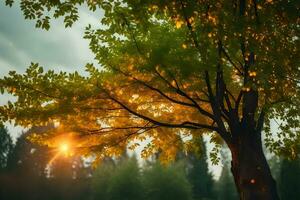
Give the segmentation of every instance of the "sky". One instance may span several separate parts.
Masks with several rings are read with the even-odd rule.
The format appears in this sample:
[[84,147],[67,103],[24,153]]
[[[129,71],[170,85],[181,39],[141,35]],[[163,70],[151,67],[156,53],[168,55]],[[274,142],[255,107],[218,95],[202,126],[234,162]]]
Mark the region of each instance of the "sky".
[[[88,47],[88,41],[83,38],[85,26],[89,24],[96,26],[100,20],[97,19],[97,13],[91,13],[85,8],[80,8],[80,19],[76,22],[72,28],[65,28],[61,20],[53,20],[49,31],[35,28],[35,21],[25,20],[19,7],[16,3],[12,8],[5,6],[4,2],[0,2],[0,62],[1,76],[11,70],[15,70],[22,73],[31,62],[38,62],[47,69],[52,69],[68,71],[72,71],[77,70],[82,72],[86,63],[93,61],[93,55]],[[99,12],[99,19],[103,15]]]
[[[94,61],[92,53],[89,48],[89,41],[84,39],[83,39],[85,27],[90,24],[94,27],[99,27],[102,14],[101,11],[91,12],[86,8],[80,8],[79,13],[80,19],[70,28],[65,28],[62,20],[57,20],[51,21],[51,27],[49,31],[35,28],[35,21],[25,20],[18,4],[16,4],[11,8],[4,5],[4,1],[0,1],[0,77],[5,76],[8,72],[12,70],[23,73],[30,64],[31,62],[38,63],[46,69],[51,69],[57,71],[64,70],[62,71],[73,72],[76,70],[81,74],[85,73],[84,68],[85,64]],[[10,124],[6,124],[10,132],[14,138],[18,137],[24,129],[21,127],[14,127]],[[220,173],[220,166],[212,166],[210,162],[210,169],[217,178]],[[7,103],[8,100],[13,100],[13,98],[7,95],[2,95],[0,98],[0,105]],[[211,147],[209,144],[208,151]]]
[[[89,48],[89,41],[84,39],[83,39],[85,27],[89,24],[95,27],[99,26],[99,23],[102,13],[95,13],[89,12],[87,8],[80,8],[80,19],[74,24],[72,28],[65,28],[62,19],[51,21],[51,27],[49,31],[35,28],[35,21],[25,20],[18,3],[15,3],[12,8],[5,6],[4,1],[0,1],[0,77],[7,75],[9,71],[16,71],[20,73],[24,72],[31,62],[38,63],[46,69],[52,69],[56,71],[63,71],[72,72],[76,70],[81,73],[85,73],[84,68],[85,64],[89,62],[93,62],[93,55]],[[20,133],[22,129],[20,127],[16,128],[8,124],[7,123],[8,128],[14,137],[17,137]],[[13,98],[7,95],[2,95],[0,98],[0,105],[7,103],[8,100],[13,100]]]

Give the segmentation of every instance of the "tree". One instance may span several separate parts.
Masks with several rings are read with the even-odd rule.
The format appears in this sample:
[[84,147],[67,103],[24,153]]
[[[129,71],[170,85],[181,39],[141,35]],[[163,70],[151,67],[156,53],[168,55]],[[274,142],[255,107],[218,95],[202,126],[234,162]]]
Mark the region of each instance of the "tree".
[[97,168],[93,174],[91,186],[92,186],[91,195],[93,200],[100,199],[109,199],[108,189],[109,187],[111,178],[115,170],[115,164],[113,160],[109,158],[105,158],[103,162],[97,166]]
[[[6,176],[5,184],[3,186],[5,195],[5,199],[31,199],[33,200],[42,198],[44,186],[46,178],[46,168],[49,158],[48,152],[48,148],[31,142],[26,138],[34,131],[45,131],[45,127],[35,127],[24,133],[17,139],[16,143],[12,149],[9,153],[7,157]],[[27,183],[30,179],[30,184]]]
[[230,168],[228,164],[225,164],[223,167],[221,175],[217,183],[217,193],[218,199],[223,200],[237,200],[238,198],[236,188],[234,187],[234,183],[232,175],[230,172]]
[[8,155],[7,166],[7,170],[22,174],[28,176],[34,175],[41,177],[45,177],[45,169],[48,163],[49,159],[49,148],[45,146],[39,144],[33,143],[28,138],[34,133],[43,133],[51,128],[53,126],[41,126],[39,127],[33,127],[24,133],[18,138],[14,147]]
[[6,168],[7,164],[7,158],[13,147],[13,143],[11,137],[8,132],[6,128],[5,127],[0,125],[0,173]]
[[144,199],[144,195],[143,188],[141,180],[141,175],[137,160],[134,156],[123,161],[118,166],[117,164],[116,169],[111,177],[109,184],[108,192],[109,200],[135,200]]
[[8,132],[6,128],[4,126],[0,125],[0,185],[2,186],[0,190],[0,199],[4,199],[5,192],[5,188],[7,184],[6,178],[7,176],[6,172],[8,156],[11,152],[13,148],[13,143],[11,137]]
[[143,175],[143,179],[145,190],[147,200],[192,200],[192,188],[190,183],[189,183],[184,171],[184,167],[178,163],[174,165],[164,166],[159,163],[154,163],[153,165],[145,169]]
[[[86,148],[107,155],[119,154],[129,144],[133,147],[138,146],[130,141],[144,140],[147,135],[151,140],[151,144],[147,146],[142,155],[147,156],[159,149],[163,150],[166,161],[172,159],[184,141],[182,135],[195,135],[212,132],[215,142],[225,141],[232,154],[232,172],[241,199],[278,199],[276,185],[263,152],[261,134],[265,133],[267,147],[277,153],[283,152],[292,156],[296,150],[293,146],[299,137],[299,82],[300,78],[299,61],[299,4],[298,0],[280,1],[252,1],[248,0],[230,1],[195,1],[187,0],[165,1],[133,1],[129,0],[109,1],[91,1],[75,0],[71,2],[47,0],[24,0],[20,4],[26,18],[37,20],[36,27],[49,28],[49,9],[55,18],[64,16],[65,26],[71,26],[78,18],[78,7],[85,1],[91,10],[103,9],[105,14],[101,21],[104,26],[96,31],[87,26],[85,38],[90,40],[90,48],[95,54],[95,58],[102,66],[101,70],[90,64],[86,66],[89,76],[85,78],[76,72],[69,74],[50,71],[43,73],[43,69],[37,64],[32,64],[24,75],[12,72],[0,81],[1,90],[19,97],[15,103],[10,102],[0,108],[2,121],[15,120],[16,124],[26,126],[53,120],[57,120],[64,124],[71,130],[81,135],[87,142]],[[272,119],[278,120],[280,125],[277,133],[271,133],[270,123]],[[12,5],[12,0],[6,0],[7,5]],[[280,137],[272,137],[276,134]]]
[[236,188],[234,186],[234,182],[231,172],[230,174],[230,169],[229,160],[227,159],[228,155],[228,152],[222,151],[221,153],[223,164],[223,166],[221,174],[215,188],[217,193],[217,196],[219,200],[234,200],[238,199],[238,196]]
[[50,196],[51,194],[52,198],[53,199],[61,200],[70,199],[74,199],[72,198],[73,196],[75,191],[73,190],[74,188],[75,183],[73,175],[72,160],[72,158],[70,157],[59,156],[55,161],[51,164],[50,173],[51,178],[49,178],[50,186],[53,191],[48,195]]
[[214,196],[213,191],[213,186],[214,182],[212,176],[212,175],[209,171],[207,161],[206,151],[206,147],[202,137],[197,137],[199,138],[194,138],[193,144],[196,145],[198,151],[194,152],[188,152],[187,155],[187,166],[188,164],[187,173],[188,179],[192,186],[193,192],[193,198],[197,200],[200,199],[213,199]]
[[300,187],[298,183],[299,183],[300,175],[300,163],[299,158],[295,160],[289,160],[285,158],[281,160],[280,170],[279,174],[278,181],[279,192],[282,199],[283,200],[295,200],[300,198]]
[[113,159],[106,158],[98,167],[95,172],[93,176],[92,185],[92,199],[119,200],[144,199],[144,190],[141,179],[141,173],[137,161],[135,157],[129,157],[125,156],[117,163]]

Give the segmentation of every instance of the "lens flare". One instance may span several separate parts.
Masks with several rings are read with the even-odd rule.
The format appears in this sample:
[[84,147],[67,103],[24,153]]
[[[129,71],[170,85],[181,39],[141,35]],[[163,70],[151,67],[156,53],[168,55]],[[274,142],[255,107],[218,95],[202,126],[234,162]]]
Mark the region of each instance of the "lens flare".
[[65,152],[67,152],[69,149],[69,145],[65,143],[63,144],[61,144],[60,147],[60,151]]
[[69,145],[67,143],[63,143],[59,146],[61,147],[59,148],[61,152],[66,153],[69,151]]
[[73,154],[71,149],[71,145],[70,145],[71,143],[65,141],[61,143],[56,146],[55,154],[50,160],[48,163],[48,165],[50,165],[58,158],[62,156],[66,157],[71,156],[73,155],[71,154]]

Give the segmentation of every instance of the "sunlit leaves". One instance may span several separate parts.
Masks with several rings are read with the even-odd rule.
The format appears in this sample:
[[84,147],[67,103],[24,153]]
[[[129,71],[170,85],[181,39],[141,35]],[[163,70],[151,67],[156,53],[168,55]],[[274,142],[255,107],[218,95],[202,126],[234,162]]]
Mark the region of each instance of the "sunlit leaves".
[[[204,70],[214,79],[219,66],[221,66],[226,86],[231,97],[228,101],[233,104],[239,95],[255,90],[259,92],[259,110],[267,110],[266,142],[268,147],[275,152],[294,152],[294,146],[299,140],[299,82],[300,78],[299,53],[299,6],[296,1],[264,1],[255,6],[254,1],[247,1],[247,6],[241,8],[230,1],[164,1],[158,0],[150,1],[129,1],[81,0],[65,1],[47,0],[43,1],[33,0],[22,0],[21,5],[25,18],[36,20],[36,27],[49,29],[51,15],[55,18],[63,17],[66,28],[70,26],[78,19],[78,7],[85,2],[91,11],[103,9],[104,16],[101,20],[103,27],[96,29],[88,24],[84,38],[89,40],[91,49],[95,55],[95,60],[102,66],[101,70],[90,64],[85,65],[89,76],[84,77],[77,73],[56,73],[52,71],[45,72],[35,63],[22,75],[12,72],[1,81],[0,89],[18,97],[17,102],[0,107],[2,121],[14,119],[17,124],[26,125],[43,123],[53,120],[58,120],[82,136],[93,151],[101,151],[111,155],[118,154],[131,142],[145,137],[151,139],[151,144],[147,145],[143,152],[144,158],[157,151],[163,150],[162,159],[167,161],[173,159],[177,149],[191,146],[182,140],[182,130],[165,128],[157,129],[152,127],[154,123],[147,124],[147,120],[127,111],[133,111],[155,121],[178,124],[188,121],[212,125],[216,124],[212,119],[200,113],[197,105],[206,112],[212,112],[206,85],[204,79]],[[275,118],[279,120],[278,138],[273,138],[269,122]],[[211,155],[213,162],[219,161],[217,156],[221,138],[213,137],[212,142],[217,144]],[[212,89],[215,94],[216,86],[212,83]],[[193,136],[188,130],[185,135]],[[12,1],[6,1],[6,4],[11,5]],[[132,148],[138,146],[131,143]],[[259,118],[256,112],[255,119]]]

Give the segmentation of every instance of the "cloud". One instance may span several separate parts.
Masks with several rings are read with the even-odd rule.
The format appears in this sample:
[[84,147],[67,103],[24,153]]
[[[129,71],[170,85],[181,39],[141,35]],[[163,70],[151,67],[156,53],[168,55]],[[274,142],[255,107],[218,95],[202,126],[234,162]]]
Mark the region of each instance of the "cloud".
[[[84,67],[87,62],[92,62],[94,57],[88,46],[89,41],[83,39],[85,27],[89,24],[93,25],[95,27],[99,27],[100,19],[103,14],[102,12],[94,13],[89,12],[87,8],[80,8],[80,20],[75,23],[72,27],[67,29],[65,28],[62,20],[53,20],[51,24],[51,29],[47,31],[35,28],[35,24],[33,21],[25,20],[17,2],[12,8],[5,6],[1,1],[0,6],[0,78],[6,75],[9,71],[13,70],[20,73],[24,72],[31,62],[38,62],[39,64],[47,69],[52,69],[59,72],[61,70],[71,72],[76,70],[84,74]],[[8,123],[5,123],[14,139],[18,137],[22,131],[22,127],[15,127]],[[8,100],[13,101],[16,99],[8,94],[5,94],[0,96],[0,106],[7,103]]]
[[58,20],[52,20],[50,30],[47,31],[35,28],[35,24],[33,21],[25,20],[20,9],[16,3],[12,8],[4,6],[0,6],[0,72],[1,75],[6,74],[10,70],[16,70],[19,72],[24,72],[27,66],[32,62],[38,62],[47,69],[71,71],[77,70],[83,73],[85,64],[88,62],[92,62],[94,57],[88,46],[89,41],[83,39],[85,26],[91,24],[94,26],[99,26],[102,13],[91,13],[85,8],[80,8],[80,20],[74,24],[73,28],[65,28],[62,19]]

